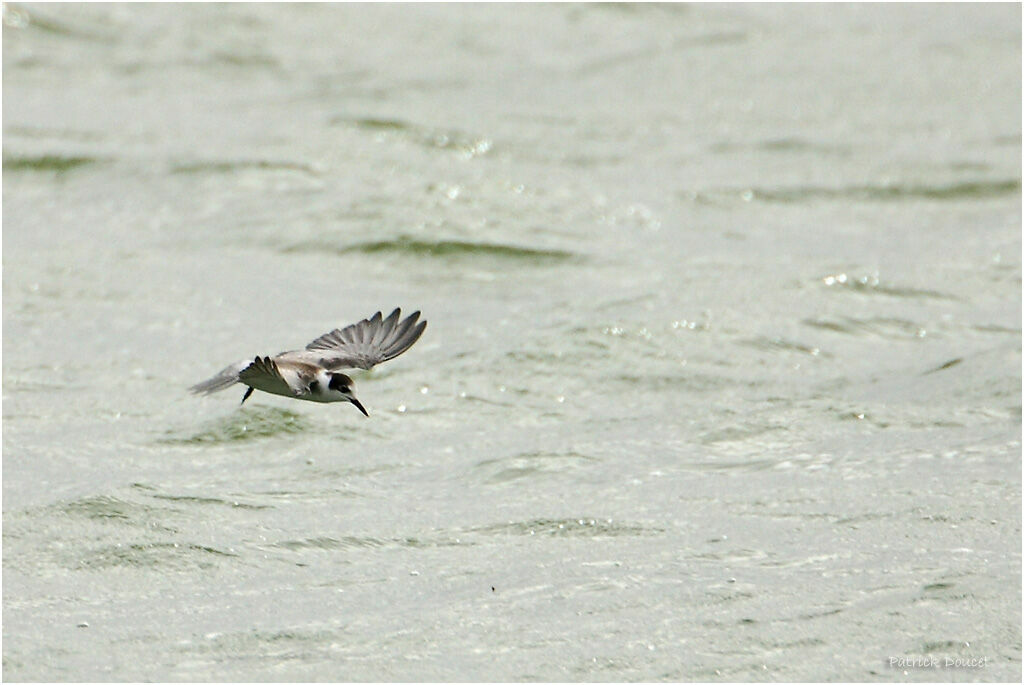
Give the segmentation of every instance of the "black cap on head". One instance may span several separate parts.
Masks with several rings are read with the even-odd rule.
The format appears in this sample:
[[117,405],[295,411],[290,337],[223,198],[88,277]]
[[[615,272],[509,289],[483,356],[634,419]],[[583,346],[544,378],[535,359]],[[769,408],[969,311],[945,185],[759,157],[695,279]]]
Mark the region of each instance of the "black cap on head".
[[350,392],[353,383],[350,377],[341,373],[332,373],[329,382],[329,388],[341,392]]

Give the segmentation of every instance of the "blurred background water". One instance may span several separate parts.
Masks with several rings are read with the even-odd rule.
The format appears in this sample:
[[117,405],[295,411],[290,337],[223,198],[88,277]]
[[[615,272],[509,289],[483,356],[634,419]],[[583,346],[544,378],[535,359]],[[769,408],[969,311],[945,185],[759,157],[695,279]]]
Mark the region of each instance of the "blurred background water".
[[[1021,5],[17,5],[3,6],[3,675],[6,680],[1020,680],[1021,664]],[[258,394],[240,409],[241,388],[202,400],[184,389],[239,358],[300,347],[325,331],[395,306],[422,310],[430,326],[411,352],[357,379],[369,420],[349,405],[314,405]],[[889,657],[939,660],[938,668],[902,668]]]

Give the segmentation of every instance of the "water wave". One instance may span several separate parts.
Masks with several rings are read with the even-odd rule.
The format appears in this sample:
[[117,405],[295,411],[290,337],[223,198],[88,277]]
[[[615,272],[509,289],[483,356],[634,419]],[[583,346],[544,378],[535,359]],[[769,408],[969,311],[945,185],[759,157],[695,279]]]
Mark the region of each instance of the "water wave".
[[206,422],[200,431],[181,437],[172,433],[157,442],[164,444],[232,443],[300,433],[310,429],[305,417],[297,413],[274,407],[262,407],[258,405],[250,409],[235,411],[230,414]]
[[282,249],[286,253],[332,253],[340,255],[353,254],[389,254],[425,258],[464,259],[481,257],[502,260],[513,260],[520,263],[531,263],[539,265],[571,262],[580,260],[582,256],[566,250],[537,248],[497,243],[478,242],[463,240],[426,240],[400,236],[389,240],[360,242],[342,245],[322,240],[311,240],[293,244]]

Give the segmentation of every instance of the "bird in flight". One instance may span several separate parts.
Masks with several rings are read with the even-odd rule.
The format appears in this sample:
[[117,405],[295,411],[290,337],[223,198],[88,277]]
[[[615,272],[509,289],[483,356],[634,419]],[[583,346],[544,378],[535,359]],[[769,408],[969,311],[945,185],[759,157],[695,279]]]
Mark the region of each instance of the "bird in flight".
[[273,357],[260,356],[228,366],[215,376],[190,388],[192,393],[209,395],[239,383],[248,386],[242,398],[242,405],[256,389],[269,393],[302,400],[325,403],[346,401],[352,403],[367,417],[368,412],[354,395],[354,383],[348,375],[340,373],[340,369],[357,368],[367,370],[380,363],[395,358],[407,350],[420,338],[427,324],[425,320],[418,323],[419,310],[399,321],[401,310],[397,308],[385,319],[379,311],[371,317],[340,329],[336,329],[315,339],[302,350],[283,352]]

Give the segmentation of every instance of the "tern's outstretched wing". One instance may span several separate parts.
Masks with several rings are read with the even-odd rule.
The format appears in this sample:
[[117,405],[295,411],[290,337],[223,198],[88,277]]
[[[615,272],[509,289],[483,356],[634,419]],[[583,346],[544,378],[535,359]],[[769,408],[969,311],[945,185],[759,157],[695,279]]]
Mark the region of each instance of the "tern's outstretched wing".
[[[238,380],[246,385],[274,394],[289,396],[297,394],[305,376],[310,376],[310,370],[300,367],[296,369],[289,369],[289,377],[285,378],[275,361],[269,357],[256,357],[249,365],[238,374]],[[293,380],[294,384],[288,381]]]
[[348,368],[369,369],[378,364],[398,356],[411,347],[419,338],[426,327],[426,321],[418,322],[420,311],[415,312],[399,322],[401,311],[397,308],[384,320],[379,311],[369,318],[341,329],[337,329],[321,336],[307,345],[306,350],[286,353],[283,357],[320,365],[329,370]]

